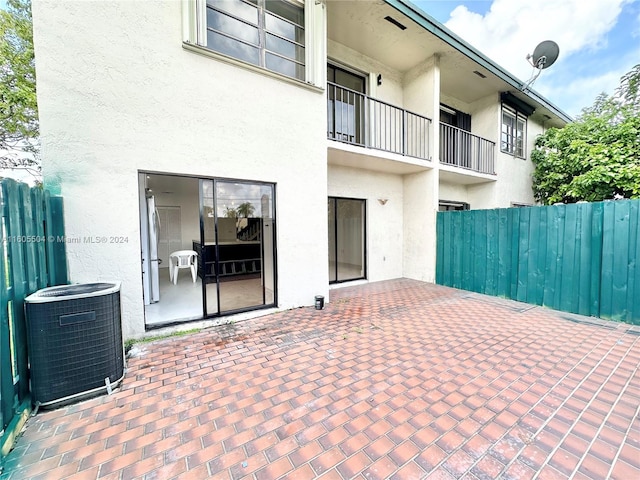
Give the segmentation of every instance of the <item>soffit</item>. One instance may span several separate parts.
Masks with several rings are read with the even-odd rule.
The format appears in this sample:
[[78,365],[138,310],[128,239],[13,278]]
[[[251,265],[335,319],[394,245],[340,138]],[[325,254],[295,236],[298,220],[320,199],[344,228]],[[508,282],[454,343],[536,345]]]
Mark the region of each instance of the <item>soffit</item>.
[[[386,65],[402,74],[428,60],[436,53],[440,58],[441,90],[443,94],[460,100],[466,103],[471,103],[495,93],[506,91],[515,92],[534,104],[538,111],[533,115],[542,121],[548,116],[552,117],[549,125],[562,126],[569,118],[535,92],[530,92],[530,96],[518,91],[512,83],[517,81],[512,75],[502,70],[486,58],[482,62],[487,68],[470,57],[481,55],[476,51],[469,57],[383,0],[327,0],[327,30],[328,38]],[[386,20],[388,15],[408,28],[402,30]],[[486,68],[501,70],[500,74],[492,73]],[[483,79],[473,72],[477,71],[487,77]]]
[[[447,43],[408,18],[386,3],[377,1],[341,1],[329,0],[327,4],[328,38],[359,52],[399,72],[404,73],[428,60],[435,54],[440,55],[441,87],[444,94],[457,98],[467,103],[471,103],[488,95],[508,88],[507,84],[491,74]],[[408,27],[403,31],[385,19],[388,15]],[[487,76],[484,79],[474,74],[474,69]]]

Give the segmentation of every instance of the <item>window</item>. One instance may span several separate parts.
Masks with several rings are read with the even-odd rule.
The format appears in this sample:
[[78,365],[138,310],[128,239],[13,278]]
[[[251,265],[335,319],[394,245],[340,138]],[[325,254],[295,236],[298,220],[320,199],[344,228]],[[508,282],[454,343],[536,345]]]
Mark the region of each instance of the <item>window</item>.
[[305,81],[305,30],[304,7],[302,3],[279,0],[207,0],[206,7],[206,47],[217,52],[289,77]]
[[501,142],[501,151],[515,156],[521,158],[525,158],[526,130],[527,118],[519,112],[503,104],[502,107],[502,119]]
[[471,209],[469,203],[463,202],[440,200],[439,203],[439,211],[448,211],[467,210]]

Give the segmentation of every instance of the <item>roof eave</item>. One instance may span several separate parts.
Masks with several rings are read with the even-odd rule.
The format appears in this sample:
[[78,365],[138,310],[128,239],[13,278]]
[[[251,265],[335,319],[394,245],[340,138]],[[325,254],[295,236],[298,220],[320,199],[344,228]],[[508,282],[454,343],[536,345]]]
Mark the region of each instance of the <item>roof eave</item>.
[[573,122],[573,118],[536,92],[532,90],[523,91],[525,83],[485,56],[435,19],[427,14],[411,3],[405,0],[383,0],[388,4],[428,31],[447,43],[460,52],[514,88],[522,92],[534,101],[547,109],[552,113],[565,122],[568,123]]

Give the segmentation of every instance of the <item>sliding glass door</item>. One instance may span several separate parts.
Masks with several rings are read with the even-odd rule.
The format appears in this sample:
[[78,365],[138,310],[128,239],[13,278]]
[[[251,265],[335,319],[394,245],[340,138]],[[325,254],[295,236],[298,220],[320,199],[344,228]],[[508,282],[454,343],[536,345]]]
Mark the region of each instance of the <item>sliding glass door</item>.
[[248,310],[276,304],[274,185],[243,181],[201,180],[202,212],[201,256],[205,273],[205,310],[208,315]]
[[366,278],[365,220],[366,214],[366,207],[365,200],[330,197],[328,201],[329,260],[329,281],[333,283]]
[[344,142],[361,145],[365,144],[365,127],[364,123],[365,111],[365,78],[332,65],[327,65],[328,121],[328,138]]

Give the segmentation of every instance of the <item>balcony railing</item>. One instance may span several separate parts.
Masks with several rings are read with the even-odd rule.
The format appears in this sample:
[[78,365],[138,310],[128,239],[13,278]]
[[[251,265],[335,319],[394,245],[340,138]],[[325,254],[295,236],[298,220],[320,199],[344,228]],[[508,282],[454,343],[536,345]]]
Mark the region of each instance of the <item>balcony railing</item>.
[[440,162],[446,164],[469,169],[481,173],[494,174],[495,143],[456,127],[444,123],[440,123]]
[[423,159],[429,159],[429,127],[431,120],[428,118],[330,82],[327,86],[328,110],[327,134],[329,139],[350,144]]

